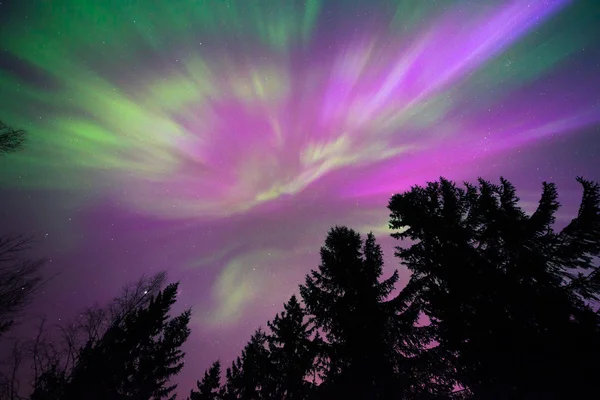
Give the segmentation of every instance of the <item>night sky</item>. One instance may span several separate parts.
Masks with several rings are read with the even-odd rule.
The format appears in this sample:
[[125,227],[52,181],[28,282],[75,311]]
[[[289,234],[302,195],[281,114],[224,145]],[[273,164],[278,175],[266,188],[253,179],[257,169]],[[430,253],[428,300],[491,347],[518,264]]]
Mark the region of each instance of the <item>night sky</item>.
[[[186,366],[179,379],[184,394],[217,356],[229,364],[257,327],[276,315],[310,269],[318,267],[318,250],[332,224],[347,225],[363,233],[373,231],[383,243],[389,272],[398,266],[387,227],[387,202],[392,194],[442,176],[458,181],[504,176],[515,184],[526,209],[536,203],[544,179],[557,183],[563,207],[558,217],[572,217],[581,191],[576,176],[600,181],[600,1],[532,0],[263,0],[21,0],[0,3],[0,120],[30,132],[24,151],[0,158],[0,232],[32,233],[39,239],[34,253],[48,258],[47,275],[59,273],[36,299],[30,315],[47,313],[52,322],[65,322],[88,304],[110,300],[124,283],[166,269],[171,280],[181,280],[178,310],[193,307],[192,334],[186,346]],[[402,284],[409,274],[401,268]]]

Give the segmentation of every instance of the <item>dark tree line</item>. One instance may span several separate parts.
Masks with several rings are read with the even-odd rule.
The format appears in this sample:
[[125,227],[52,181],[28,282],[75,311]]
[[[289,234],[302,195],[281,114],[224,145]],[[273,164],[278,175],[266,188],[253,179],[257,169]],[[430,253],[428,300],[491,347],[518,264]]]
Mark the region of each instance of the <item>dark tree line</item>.
[[597,258],[600,253],[600,189],[598,184],[577,178],[584,191],[578,214],[565,228],[558,232],[553,228],[559,206],[556,187],[545,182],[537,209],[530,217],[520,208],[514,187],[503,178],[498,186],[480,179],[477,186],[466,184],[463,189],[444,179],[393,197],[390,202],[392,228],[410,227],[394,236],[412,241],[413,245],[398,247],[397,255],[413,274],[403,294],[414,301],[431,322],[440,354],[453,365],[450,376],[473,393],[474,398],[587,398],[599,389],[597,377],[600,349],[600,319],[593,303],[598,300],[600,285]]
[[[279,314],[262,329],[257,329],[239,355],[228,367],[216,360],[188,396],[190,400],[420,399],[566,399],[595,398],[600,391],[600,316],[597,308],[600,292],[600,185],[578,177],[584,192],[577,216],[561,230],[554,230],[559,198],[554,184],[544,183],[538,206],[530,215],[521,208],[512,183],[501,178],[498,185],[483,180],[460,187],[444,178],[393,196],[389,203],[391,235],[400,240],[395,254],[412,275],[397,295],[398,271],[383,279],[383,254],[372,233],[364,238],[350,228],[337,226],[329,231],[321,251],[321,264],[309,273],[299,288],[300,297],[292,296]],[[167,284],[164,273],[127,286],[107,307],[92,306],[60,330],[60,340],[53,340],[41,323],[37,338],[13,348],[14,372],[25,356],[33,367],[31,400],[122,400],[174,399],[176,387],[170,381],[184,367],[181,347],[189,335],[190,309],[171,317],[178,284]],[[0,335],[7,330],[39,285],[40,262],[20,259],[24,239],[9,237],[0,239]],[[7,137],[10,151],[22,145],[22,137],[0,124],[0,137]],[[0,398],[18,399],[18,391],[13,383],[0,393]]]
[[401,241],[395,254],[413,275],[397,296],[390,296],[398,280],[397,271],[382,281],[383,255],[371,233],[363,240],[357,232],[343,226],[331,229],[321,250],[321,265],[309,273],[300,288],[303,306],[295,296],[284,306],[285,311],[268,324],[268,333],[258,329],[240,355],[221,377],[220,362],[213,364],[190,396],[190,400],[261,399],[553,399],[594,398],[599,391],[600,319],[596,304],[600,291],[600,275],[597,258],[600,254],[600,185],[578,178],[584,192],[578,214],[564,229],[555,232],[554,225],[559,206],[556,187],[545,182],[537,209],[530,216],[519,207],[515,189],[505,178],[497,185],[483,180],[460,187],[445,179],[392,196],[389,205],[392,235]]
[[[83,311],[78,317],[63,327],[59,334],[40,329],[39,335],[21,348],[23,356],[32,359],[35,371],[32,381],[33,390],[28,398],[32,400],[121,399],[174,399],[176,386],[169,381],[182,370],[184,354],[180,348],[189,336],[190,309],[171,317],[171,309],[176,300],[178,283],[165,285],[165,274],[161,273],[149,278],[144,277],[134,284],[125,286],[123,292],[105,307],[95,306]],[[22,398],[14,394],[4,398]]]

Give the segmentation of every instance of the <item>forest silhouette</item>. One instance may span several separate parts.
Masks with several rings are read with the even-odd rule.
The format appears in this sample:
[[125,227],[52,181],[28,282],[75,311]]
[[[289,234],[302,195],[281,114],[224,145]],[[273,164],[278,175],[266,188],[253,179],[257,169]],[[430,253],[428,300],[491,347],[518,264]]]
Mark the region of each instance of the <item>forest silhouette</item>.
[[[482,179],[461,185],[443,178],[392,196],[389,202],[389,225],[398,241],[395,258],[412,273],[401,289],[397,270],[383,280],[383,253],[372,233],[363,236],[346,226],[331,227],[320,250],[321,263],[305,277],[298,290],[264,329],[257,329],[231,366],[216,360],[207,371],[198,371],[199,380],[188,396],[189,400],[344,399],[592,399],[599,393],[600,319],[597,303],[600,292],[600,184],[577,177],[583,191],[577,215],[562,230],[555,230],[556,213],[560,207],[556,185],[544,182],[536,211],[527,214],[521,207],[514,186],[502,177],[497,185]],[[52,340],[42,320],[35,339],[12,346],[12,365],[26,363],[32,365],[31,387],[25,398],[33,400],[71,399],[174,399],[177,388],[171,381],[183,368],[185,356],[181,348],[190,334],[191,309],[173,317],[170,310],[176,301],[178,283],[168,283],[165,272],[126,285],[123,290],[109,305],[89,307],[61,330],[62,341]],[[28,260],[21,257],[27,242],[7,235],[0,240],[0,336],[10,329],[42,283],[43,260]],[[1,124],[0,155],[20,149],[24,134]],[[19,399],[23,391],[13,374],[2,374],[0,399]]]

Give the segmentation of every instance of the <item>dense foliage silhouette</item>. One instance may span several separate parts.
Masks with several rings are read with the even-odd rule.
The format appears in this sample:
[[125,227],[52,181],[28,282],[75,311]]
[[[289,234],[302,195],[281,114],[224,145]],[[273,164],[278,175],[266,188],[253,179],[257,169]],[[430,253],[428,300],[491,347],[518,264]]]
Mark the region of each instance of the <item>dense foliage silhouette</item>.
[[176,299],[178,284],[171,284],[151,299],[147,305],[133,310],[122,319],[110,326],[98,341],[87,343],[80,353],[74,366],[68,374],[51,369],[42,376],[31,397],[32,400],[51,399],[116,399],[173,399],[176,386],[169,383],[170,378],[179,373],[183,366],[183,354],[181,347],[191,332],[187,326],[190,319],[190,310],[185,311],[177,317],[169,318],[169,312]]
[[[300,297],[292,296],[279,314],[255,331],[239,355],[223,373],[220,360],[215,361],[190,393],[189,400],[425,399],[549,399],[594,398],[600,389],[597,364],[600,354],[600,318],[597,308],[600,292],[600,184],[577,178],[584,191],[577,216],[561,230],[555,230],[558,195],[554,184],[544,183],[538,206],[531,214],[522,209],[514,187],[502,177],[497,185],[483,180],[460,187],[444,178],[393,196],[389,202],[391,235],[401,241],[395,254],[412,275],[400,291],[397,270],[384,278],[383,254],[372,233],[364,238],[348,227],[336,226],[327,233],[318,268],[310,271],[299,288]],[[183,367],[182,346],[189,334],[190,309],[173,318],[168,315],[176,299],[177,284],[165,285],[164,273],[129,286],[107,307],[92,307],[62,331],[67,348],[56,352],[39,334],[31,353],[36,372],[31,400],[78,399],[174,399],[175,386],[170,381]]]
[[590,304],[598,299],[599,280],[597,260],[600,250],[600,189],[598,184],[577,178],[584,190],[578,214],[563,230],[556,232],[553,227],[558,206],[556,186],[545,182],[538,208],[529,216],[520,208],[514,187],[503,178],[498,186],[481,179],[477,185],[466,184],[462,189],[446,179],[393,196],[389,204],[392,228],[396,229],[395,238],[410,240],[397,248],[397,255],[413,274],[403,293],[411,297],[430,321],[440,353],[451,362],[453,369],[448,371],[462,385],[470,390],[475,398],[489,399],[538,398],[586,398],[600,389],[595,378],[600,346],[599,317]]
[[284,311],[277,315],[272,321],[267,323],[272,334],[267,337],[271,360],[274,370],[274,397],[283,399],[298,400],[307,398],[314,387],[307,379],[317,371],[315,364],[321,337],[313,335],[314,331],[307,320],[305,312],[294,294],[284,306]]
[[389,398],[393,396],[407,396],[412,392],[415,381],[412,376],[415,364],[406,356],[414,351],[414,346],[408,344],[402,334],[402,325],[413,327],[417,315],[413,313],[402,313],[403,302],[385,302],[398,280],[398,272],[394,271],[390,278],[380,281],[383,270],[383,257],[382,252],[373,235],[369,234],[364,242],[358,233],[346,227],[335,227],[329,233],[321,252],[321,266],[309,274],[300,289],[310,320],[316,328],[324,333],[323,352],[325,361],[320,370],[323,382],[320,390],[324,398],[335,396],[358,398]]

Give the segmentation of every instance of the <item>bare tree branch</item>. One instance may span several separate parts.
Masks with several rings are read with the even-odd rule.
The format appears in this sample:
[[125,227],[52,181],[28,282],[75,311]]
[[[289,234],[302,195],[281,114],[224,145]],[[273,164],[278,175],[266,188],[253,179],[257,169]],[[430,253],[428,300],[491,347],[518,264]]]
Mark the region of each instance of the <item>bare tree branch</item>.
[[3,362],[6,367],[6,372],[0,372],[0,400],[19,400],[24,398],[19,395],[21,387],[20,376],[19,372],[22,364],[26,357],[26,349],[21,340],[15,340],[10,349],[8,356]]
[[41,272],[41,268],[45,263],[44,259],[31,260],[23,258],[23,253],[28,250],[33,239],[22,236],[6,235],[0,237],[0,335],[9,330],[24,309],[31,301],[34,295],[44,283]]
[[[46,318],[41,318],[36,328],[36,332],[33,338],[27,341],[16,341],[12,352],[2,367],[0,374],[0,400],[8,399],[17,400],[19,379],[27,379],[35,387],[42,381],[45,374],[52,373],[67,377],[78,361],[82,351],[87,344],[96,344],[111,326],[121,324],[126,317],[137,310],[147,305],[165,285],[167,273],[161,272],[152,276],[144,276],[136,282],[126,285],[122,290],[121,294],[104,307],[94,305],[82,311],[69,324],[48,326]],[[1,237],[0,248],[17,249],[23,250],[26,246],[16,244],[14,240],[7,240]],[[9,252],[17,256],[4,255],[0,250],[0,259],[12,262],[19,262],[18,251]],[[30,368],[30,372],[26,372],[26,368]]]
[[0,121],[0,154],[5,154],[14,152],[20,150],[23,146],[25,142],[26,138],[26,131],[22,129],[16,129]]
[[151,276],[142,276],[137,282],[124,286],[120,295],[114,299],[107,309],[111,324],[119,323],[121,321],[132,312],[148,304],[151,298],[157,294],[165,285],[166,279],[166,273],[163,271]]

